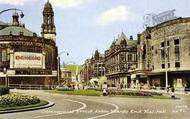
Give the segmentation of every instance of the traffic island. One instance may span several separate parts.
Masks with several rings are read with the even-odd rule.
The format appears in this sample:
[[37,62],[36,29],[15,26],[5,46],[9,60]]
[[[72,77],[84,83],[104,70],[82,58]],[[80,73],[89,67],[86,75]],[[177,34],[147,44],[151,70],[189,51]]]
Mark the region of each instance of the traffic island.
[[0,96],[0,114],[7,113],[19,112],[26,111],[30,111],[34,110],[41,109],[53,106],[54,104],[53,102],[49,102],[44,100],[40,100],[38,97],[34,96],[27,95],[14,93],[10,93],[12,94],[8,94],[6,95]]
[[90,96],[101,96],[102,95],[102,91],[92,90],[71,90],[73,91],[67,90],[69,91],[64,90],[60,91],[62,90],[51,90],[47,92],[52,93],[56,93],[70,95],[75,95]]
[[[135,98],[144,98],[161,99],[171,99],[171,97],[166,95],[164,95],[161,93],[154,92],[140,91],[131,91],[117,90],[113,89],[115,90],[108,90],[106,91],[106,95],[112,97],[118,97]],[[73,91],[69,90],[50,90],[46,92],[52,93],[56,93],[69,95],[73,95],[90,96],[101,96],[103,95],[103,91],[95,90],[71,90]]]
[[122,97],[133,98],[145,98],[160,99],[171,99],[170,96],[163,95],[162,93],[148,91],[134,90],[125,90],[113,89],[109,89],[108,91],[108,95],[111,96],[117,96],[121,97],[122,95]]

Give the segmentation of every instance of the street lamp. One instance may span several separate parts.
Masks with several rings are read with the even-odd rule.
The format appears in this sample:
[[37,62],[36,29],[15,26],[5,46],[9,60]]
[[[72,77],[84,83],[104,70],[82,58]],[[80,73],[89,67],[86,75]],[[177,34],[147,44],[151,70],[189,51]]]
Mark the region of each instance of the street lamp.
[[[168,61],[169,57],[169,50],[168,50],[170,46],[169,45],[167,42],[166,38],[165,37],[165,28],[164,31],[164,40],[163,44],[164,42],[164,47],[160,48],[162,49],[156,49],[159,50],[162,52],[163,50],[164,56],[165,70],[165,90],[167,90],[168,86],[168,63],[169,59]],[[162,54],[161,53],[161,55],[162,55]]]
[[20,17],[23,18],[24,16],[24,14],[22,10],[21,9],[13,8],[9,8],[11,9],[6,9],[0,12],[0,14],[1,14],[7,11],[20,11],[21,13],[20,12]]
[[5,75],[5,86],[9,87],[8,86],[9,84],[8,83],[7,72],[7,68],[5,67],[3,68],[3,72]]
[[60,85],[60,56],[65,53],[66,53],[67,57],[69,54],[69,53],[65,51],[63,51],[59,53],[57,57],[57,71],[58,81],[58,85]]

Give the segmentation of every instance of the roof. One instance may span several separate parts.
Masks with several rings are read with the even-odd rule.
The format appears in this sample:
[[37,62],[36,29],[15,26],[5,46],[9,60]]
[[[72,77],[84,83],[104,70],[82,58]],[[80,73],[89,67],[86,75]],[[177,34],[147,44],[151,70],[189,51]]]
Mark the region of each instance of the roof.
[[45,7],[48,8],[52,8],[52,6],[50,2],[48,0],[45,4]]
[[0,30],[0,35],[10,35],[10,33],[13,35],[20,35],[21,31],[23,34],[23,36],[33,36],[33,32],[23,27],[19,26],[10,26],[6,27],[4,29]]
[[73,64],[74,65],[66,65],[65,68],[66,70],[70,70],[72,73],[72,75],[75,75],[77,72],[78,74],[81,69],[81,65],[77,65]]
[[0,21],[0,25],[8,25],[2,21]]
[[120,45],[120,43],[124,40],[126,40],[127,42],[128,39],[124,33],[122,31],[121,35],[118,35],[118,39],[116,39],[115,44],[116,45]]
[[43,12],[53,12],[53,9],[51,3],[49,1],[45,3],[44,10]]
[[118,37],[112,44],[113,45],[119,45],[122,43],[120,42],[126,41],[126,42],[128,46],[133,46],[137,44],[137,40],[129,40],[126,35],[122,32],[120,36],[119,34]]

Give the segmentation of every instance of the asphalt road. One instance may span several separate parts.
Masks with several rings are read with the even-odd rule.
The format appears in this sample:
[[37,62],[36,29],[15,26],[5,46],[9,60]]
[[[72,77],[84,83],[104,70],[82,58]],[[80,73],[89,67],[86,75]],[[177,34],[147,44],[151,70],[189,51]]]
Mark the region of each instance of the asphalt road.
[[157,99],[137,98],[115,97],[100,97],[78,96],[73,96],[57,94],[53,94],[42,91],[25,91],[17,90],[16,92],[26,93],[30,94],[35,95],[43,99],[55,102],[55,106],[48,108],[39,110],[24,112],[13,113],[5,114],[0,114],[0,118],[5,119],[189,119],[190,115],[190,96],[185,96],[180,95],[181,99],[176,100],[170,99]]

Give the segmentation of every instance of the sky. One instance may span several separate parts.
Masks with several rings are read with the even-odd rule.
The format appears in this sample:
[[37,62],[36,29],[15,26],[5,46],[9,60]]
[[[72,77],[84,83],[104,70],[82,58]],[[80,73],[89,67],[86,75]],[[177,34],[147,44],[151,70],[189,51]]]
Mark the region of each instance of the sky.
[[[83,64],[86,59],[91,57],[97,49],[102,53],[109,48],[114,39],[117,38],[119,33],[124,32],[128,37],[132,35],[136,39],[138,33],[142,32],[144,29],[143,25],[144,23],[143,16],[150,13],[158,14],[165,11],[175,9],[176,11],[175,13],[177,17],[190,17],[190,0],[49,0],[52,4],[54,9],[55,17],[56,30],[57,34],[56,39],[56,43],[60,52],[65,51],[69,53],[69,55],[63,54],[61,56],[61,62],[69,63],[74,62],[77,64]],[[40,35],[41,30],[42,18],[42,13],[44,5],[47,0],[0,0],[0,11],[10,8],[17,8],[22,9],[25,15],[21,22],[25,23],[26,28]],[[0,20],[6,22],[11,22],[11,18],[12,12],[8,12],[0,15]]]

